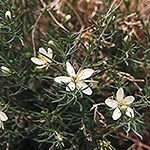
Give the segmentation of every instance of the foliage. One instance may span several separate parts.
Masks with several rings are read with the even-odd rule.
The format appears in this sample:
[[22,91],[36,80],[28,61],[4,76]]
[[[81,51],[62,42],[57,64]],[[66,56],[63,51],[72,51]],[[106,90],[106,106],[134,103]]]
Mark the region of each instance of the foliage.
[[[149,149],[147,138],[148,140],[150,130],[149,126],[150,86],[150,37],[148,20],[146,20],[139,0],[137,5],[132,5],[136,2],[114,0],[82,0],[61,0],[44,1],[8,0],[4,1],[0,0],[0,64],[1,68],[0,77],[0,97],[1,111],[6,113],[8,117],[7,121],[3,122],[5,128],[0,130],[0,146],[2,149],[33,150],[53,150],[57,149],[78,150],[101,150],[124,149],[138,147]],[[66,70],[66,62],[70,62],[76,72],[84,69],[91,68],[94,72],[87,83],[92,89],[92,95],[85,94],[82,89],[78,89],[66,91],[67,83],[56,83],[53,78],[60,76],[69,76]],[[105,100],[113,97],[115,99],[117,90],[122,87],[126,96],[132,95],[135,99],[131,106],[134,112],[134,116],[129,117],[123,113],[119,119],[113,120],[112,116],[113,110],[106,105]],[[38,57],[41,46],[47,51],[49,47],[53,52],[52,59],[42,54],[42,58]],[[34,56],[46,63],[46,68],[38,69],[35,63],[31,61]],[[0,122],[4,121],[0,115]],[[48,63],[45,58],[50,59]],[[120,145],[121,141],[124,145]]]

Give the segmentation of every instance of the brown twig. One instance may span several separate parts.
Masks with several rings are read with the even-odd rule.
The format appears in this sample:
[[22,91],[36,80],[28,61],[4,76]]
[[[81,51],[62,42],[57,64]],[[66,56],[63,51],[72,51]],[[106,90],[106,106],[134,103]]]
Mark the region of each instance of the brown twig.
[[73,11],[77,18],[81,26],[80,31],[79,29],[79,33],[81,31],[83,31],[84,27],[84,26],[83,22],[81,18],[77,12],[71,5],[67,0],[63,2],[65,2],[68,6],[68,8],[69,6],[72,11]]
[[45,11],[46,10],[47,10],[49,14],[56,24],[63,29],[68,32],[68,30],[60,23],[59,23],[50,11],[51,8],[47,8],[47,6],[43,0],[40,0],[41,3],[43,7],[43,9],[41,9],[41,13],[40,14],[36,20],[36,21],[33,28],[32,32],[32,36],[31,34],[32,38],[33,52],[35,57],[36,55],[35,40],[35,33],[38,23],[40,20],[40,19]]
[[106,14],[109,14],[111,11],[113,7],[116,2],[116,0],[114,0],[111,5],[109,9]]
[[37,25],[39,21],[42,16],[43,12],[44,14],[45,9],[46,8],[42,9],[41,8],[41,13],[40,14],[36,20],[36,21],[33,28],[32,33],[31,37],[32,35],[32,39],[33,51],[35,57],[36,55],[35,42],[35,31],[37,27]]
[[50,11],[50,10],[47,9],[47,10],[49,14],[53,20],[59,27],[68,32],[69,32],[62,24],[57,21],[57,20]]
[[[59,27],[68,32],[69,32],[62,24],[57,21],[57,20],[51,12],[50,10],[52,9],[50,6],[48,7],[46,7],[46,9],[53,20]],[[44,8],[46,6],[45,2],[42,0],[40,0],[40,1]]]
[[121,137],[129,140],[133,142],[134,143],[138,144],[139,146],[148,150],[150,150],[150,146],[147,145],[135,139],[134,139],[131,137],[126,136],[124,133],[120,132],[119,135]]
[[83,124],[81,128],[79,129],[83,131],[83,134],[87,141],[92,142],[92,138],[90,134],[88,133],[87,132],[85,124]]
[[112,10],[113,7],[116,2],[116,0],[114,0],[106,14],[105,18],[106,18],[117,9],[119,8],[123,1],[124,0],[120,0],[122,1]]
[[144,79],[136,79],[131,75],[129,73],[118,71],[117,74],[119,76],[132,82],[144,82]]
[[105,120],[106,122],[106,120],[102,113],[101,114],[98,110],[98,107],[102,105],[106,105],[103,103],[97,103],[99,104],[94,104],[92,108],[91,107],[90,111],[94,110],[94,121],[96,121],[97,116],[99,121],[99,122],[105,126],[106,126]]

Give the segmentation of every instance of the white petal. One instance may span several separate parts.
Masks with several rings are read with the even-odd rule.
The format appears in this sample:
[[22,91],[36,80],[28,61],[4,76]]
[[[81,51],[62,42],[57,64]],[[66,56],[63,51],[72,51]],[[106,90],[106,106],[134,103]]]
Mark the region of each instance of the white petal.
[[43,65],[35,67],[38,69],[42,69],[46,67],[48,67],[48,65]]
[[45,56],[48,56],[48,54],[46,50],[42,47],[40,48],[39,49],[39,53]]
[[128,96],[124,98],[125,104],[125,105],[129,105],[133,102],[135,98],[132,96]]
[[87,88],[88,86],[86,83],[82,82],[78,82],[76,83],[77,85],[77,89],[83,90]]
[[75,83],[73,82],[71,82],[67,85],[66,90],[67,91],[71,91],[69,90],[73,91],[75,88]]
[[82,90],[83,93],[87,95],[92,95],[92,89],[89,87],[84,90]]
[[2,121],[0,119],[0,129],[1,127],[4,131],[4,126]]
[[134,112],[132,108],[128,107],[127,106],[126,115],[129,117],[134,117]]
[[45,60],[50,63],[53,61],[51,61],[52,57],[52,51],[49,47],[48,49],[48,53],[42,46],[40,49],[39,47],[39,57],[41,54],[42,58],[43,56]]
[[42,61],[42,60],[35,57],[33,57],[32,56],[31,61],[37,65],[44,65],[46,63]]
[[70,77],[75,77],[75,71],[72,65],[67,61],[66,64],[66,68],[68,73]]
[[4,66],[1,66],[1,71],[4,72],[11,73],[10,69]]
[[118,89],[118,90],[116,94],[116,99],[119,101],[123,100],[124,94],[123,88],[122,88]]
[[48,55],[51,60],[53,56],[53,52],[51,48],[48,48]]
[[91,95],[92,94],[92,90],[86,83],[82,82],[78,82],[77,85],[77,89],[82,90],[82,91],[84,94]]
[[94,82],[92,83],[97,83],[97,81],[91,80],[84,80],[84,82],[89,83]]
[[114,111],[112,116],[113,120],[116,120],[120,118],[122,114],[121,113],[120,109],[117,107]]
[[67,83],[71,82],[71,78],[66,76],[58,76],[60,77],[55,77],[54,80],[55,82],[62,83]]
[[5,16],[5,18],[9,20],[10,18],[10,21],[12,16],[11,11],[7,10],[9,11],[6,11]]
[[110,107],[112,108],[116,108],[118,103],[118,102],[112,99],[109,99],[109,98],[105,100],[105,104]]
[[42,46],[40,49],[39,47],[39,56],[44,57],[44,58],[47,62],[51,63],[52,62],[51,58],[52,60],[52,51],[49,47],[48,49],[48,53]]
[[0,120],[3,121],[7,121],[8,119],[8,118],[4,112],[0,111]]
[[94,71],[93,69],[86,69],[82,70],[82,71],[78,73],[78,78],[79,80],[83,80],[89,78],[91,76],[93,76],[91,75],[95,72]]

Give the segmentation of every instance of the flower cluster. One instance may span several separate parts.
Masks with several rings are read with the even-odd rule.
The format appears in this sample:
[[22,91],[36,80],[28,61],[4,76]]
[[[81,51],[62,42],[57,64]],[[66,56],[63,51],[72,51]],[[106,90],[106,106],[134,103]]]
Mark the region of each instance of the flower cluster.
[[[54,81],[60,83],[67,83],[66,90],[67,91],[74,91],[76,89],[81,90],[84,94],[91,95],[92,93],[92,89],[84,82],[91,82],[91,80],[84,80],[86,79],[90,77],[91,77],[94,72],[94,70],[92,69],[87,69],[81,70],[80,68],[76,75],[74,68],[67,60],[66,64],[66,68],[68,75],[69,76],[61,76],[54,78]],[[38,57],[33,57],[32,56],[31,61],[37,65],[36,69],[41,69],[46,67],[48,69],[49,66],[52,61],[53,53],[51,49],[49,47],[47,52],[43,47],[39,48],[39,53]]]
[[[54,78],[54,81],[61,84],[66,84],[66,91],[72,91],[76,90],[76,89],[81,91],[85,94],[88,95],[92,95],[92,90],[87,83],[89,83],[93,81],[91,80],[86,80],[89,78],[93,75],[94,71],[94,70],[90,68],[82,69],[80,68],[76,74],[75,70],[68,60],[66,63],[66,71],[68,75],[69,76],[59,76]],[[113,115],[112,116],[113,120],[116,120],[120,118],[122,114],[123,113],[124,113],[129,117],[134,117],[134,113],[133,109],[128,106],[134,101],[134,97],[132,96],[128,96],[124,98],[124,93],[123,88],[119,88],[116,94],[116,100],[111,99],[113,98],[108,98],[105,100],[105,104],[113,109],[114,109]],[[40,69],[44,68],[48,69],[49,66],[52,61],[53,53],[51,49],[49,48],[48,47],[47,52],[43,47],[39,48],[39,53],[38,57],[33,57],[32,56],[31,61],[37,65],[36,69]]]

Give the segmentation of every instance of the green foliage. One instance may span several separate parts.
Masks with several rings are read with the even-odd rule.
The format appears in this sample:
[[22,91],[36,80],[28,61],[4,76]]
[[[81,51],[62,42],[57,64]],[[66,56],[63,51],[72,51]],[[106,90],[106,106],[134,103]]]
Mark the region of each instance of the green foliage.
[[[0,77],[0,109],[7,114],[8,120],[4,122],[4,130],[0,129],[0,146],[2,149],[31,150],[65,149],[70,150],[107,150],[118,149],[113,142],[118,140],[120,131],[126,135],[133,135],[142,138],[149,137],[149,116],[150,82],[149,78],[150,72],[150,64],[149,60],[150,54],[150,36],[148,26],[142,22],[142,18],[136,14],[126,20],[126,16],[130,15],[130,11],[123,16],[119,8],[109,13],[97,11],[95,17],[91,18],[85,23],[81,12],[76,12],[74,6],[77,4],[73,1],[64,3],[64,14],[60,14],[53,8],[49,9],[53,2],[45,2],[48,7],[42,8],[44,2],[28,1],[0,1],[0,64],[1,68]],[[55,82],[54,78],[60,76],[69,76],[66,70],[66,64],[67,60],[74,67],[76,72],[86,68],[92,68],[95,72],[90,78],[89,84],[93,91],[92,95],[85,95],[81,89],[76,89],[72,91],[66,91],[66,83],[60,84]],[[133,95],[136,99],[131,105],[135,113],[135,117],[129,117],[124,114],[117,120],[112,119],[113,110],[105,105],[105,100],[112,95],[115,99],[115,93],[120,87],[124,87],[125,95]],[[48,68],[37,69],[35,64],[30,59],[38,55],[38,50],[41,46],[45,49],[51,48],[54,53]],[[79,30],[81,25],[91,22],[89,26],[83,30]],[[110,1],[103,5],[104,8],[110,8]],[[139,26],[128,24],[139,21]],[[69,18],[60,18],[63,16],[69,14]],[[11,12],[10,16],[6,15],[7,10]],[[55,14],[53,17],[50,13]],[[98,4],[94,4],[96,8]],[[140,38],[140,33],[143,34]],[[128,3],[126,2],[126,8]]]

